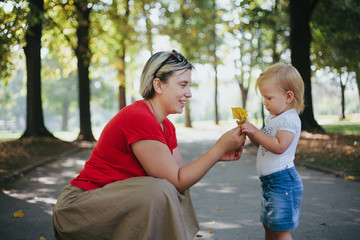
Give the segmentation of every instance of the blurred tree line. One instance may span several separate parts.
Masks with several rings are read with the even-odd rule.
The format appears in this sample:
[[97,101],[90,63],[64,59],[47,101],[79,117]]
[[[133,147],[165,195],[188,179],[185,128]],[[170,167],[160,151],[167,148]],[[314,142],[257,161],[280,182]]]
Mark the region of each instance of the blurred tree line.
[[[193,63],[210,65],[214,72],[214,120],[217,125],[219,121],[218,104],[218,86],[219,82],[218,69],[224,62],[225,56],[219,54],[219,49],[226,48],[228,52],[235,53],[234,65],[237,71],[233,79],[238,83],[242,101],[242,107],[246,108],[249,89],[255,78],[253,69],[264,70],[273,63],[281,61],[294,65],[302,75],[305,85],[305,110],[301,116],[303,130],[314,132],[324,131],[314,118],[311,85],[311,76],[315,69],[323,69],[331,74],[338,83],[341,94],[341,118],[345,118],[345,90],[347,82],[356,80],[360,100],[359,78],[360,38],[359,24],[360,20],[360,2],[356,0],[304,0],[300,1],[292,0],[230,0],[226,1],[206,0],[161,0],[157,1],[140,0],[5,0],[0,5],[0,81],[4,87],[0,90],[1,118],[15,117],[21,112],[26,111],[26,128],[22,136],[53,136],[44,125],[43,104],[49,104],[49,109],[62,114],[62,129],[67,130],[70,110],[77,104],[79,119],[79,132],[78,139],[94,141],[91,124],[90,101],[110,110],[114,103],[109,100],[109,94],[118,94],[118,108],[121,109],[128,104],[127,99],[135,99],[134,87],[135,71],[142,67],[138,57],[153,54],[154,41],[157,36],[165,36],[179,46],[179,51]],[[21,109],[16,97],[10,94],[9,88],[17,86],[14,70],[15,66],[14,57],[22,47],[26,61],[26,109]],[[191,105],[189,100],[185,110],[185,125],[191,127]],[[100,77],[103,75],[111,75],[117,82]],[[49,83],[46,89],[42,88],[45,83]],[[49,94],[41,95],[44,90]]]

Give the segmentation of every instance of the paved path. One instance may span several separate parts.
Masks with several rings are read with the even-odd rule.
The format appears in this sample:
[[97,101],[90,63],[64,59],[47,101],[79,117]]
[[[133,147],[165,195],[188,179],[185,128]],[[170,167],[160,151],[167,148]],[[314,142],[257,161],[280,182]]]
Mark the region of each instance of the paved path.
[[[203,236],[194,238],[200,240],[208,240],[263,239],[263,229],[259,220],[260,196],[260,184],[256,174],[254,151],[250,148],[244,152],[241,160],[236,162],[217,163],[200,182],[191,188],[191,194],[201,229],[199,233]],[[27,172],[24,176],[8,184],[0,193],[0,239],[34,240],[43,237],[47,240],[54,239],[51,221],[52,209],[61,190],[77,173],[83,166],[84,162],[88,157],[91,151],[84,151],[60,158],[55,161]],[[340,240],[358,240],[360,235],[360,183],[337,178],[331,175],[308,169],[299,170],[304,184],[304,193],[300,226],[292,232],[293,239]],[[178,133],[180,145],[184,159],[188,162],[205,152],[216,140],[221,133],[222,129],[210,132],[190,130],[184,130]],[[13,213],[21,209],[24,213],[24,218],[14,218]]]

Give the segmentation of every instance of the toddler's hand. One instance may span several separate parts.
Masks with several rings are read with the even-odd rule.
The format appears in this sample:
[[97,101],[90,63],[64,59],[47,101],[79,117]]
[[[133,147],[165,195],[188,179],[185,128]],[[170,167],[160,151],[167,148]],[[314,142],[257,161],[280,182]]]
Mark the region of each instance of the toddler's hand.
[[248,135],[252,135],[257,131],[259,130],[252,124],[248,121],[246,121],[246,122],[240,125],[241,131],[241,133],[246,133]]

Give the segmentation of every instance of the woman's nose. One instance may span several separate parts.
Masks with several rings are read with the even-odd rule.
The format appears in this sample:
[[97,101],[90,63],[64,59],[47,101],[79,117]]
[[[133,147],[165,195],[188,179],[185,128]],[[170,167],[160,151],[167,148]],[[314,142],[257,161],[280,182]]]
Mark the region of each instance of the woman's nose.
[[186,92],[185,90],[185,95],[187,98],[191,98],[192,96],[191,90],[190,87],[187,87]]

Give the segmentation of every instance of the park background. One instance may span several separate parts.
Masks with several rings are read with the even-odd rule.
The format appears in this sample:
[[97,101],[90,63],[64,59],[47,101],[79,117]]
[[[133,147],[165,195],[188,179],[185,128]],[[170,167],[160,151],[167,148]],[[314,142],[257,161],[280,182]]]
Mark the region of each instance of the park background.
[[[263,0],[256,1],[226,0],[133,1],[129,0],[42,0],[14,1],[6,0],[0,3],[0,35],[1,39],[0,58],[0,140],[1,167],[3,174],[9,174],[9,162],[15,163],[17,158],[22,163],[28,159],[40,158],[40,152],[47,156],[58,153],[81,141],[95,142],[104,126],[121,108],[142,97],[138,94],[141,71],[146,60],[155,52],[178,50],[196,66],[192,76],[192,97],[183,114],[168,117],[179,127],[212,128],[236,126],[231,114],[231,107],[242,106],[249,112],[249,120],[261,127],[266,113],[263,108],[260,95],[254,91],[254,83],[259,74],[272,64],[281,61],[295,66],[303,77],[306,89],[305,98],[307,105],[301,117],[304,130],[303,140],[310,140],[299,151],[301,159],[320,164],[338,170],[346,171],[348,175],[359,175],[360,164],[358,147],[360,127],[360,82],[359,78],[360,54],[360,2],[353,0],[336,1],[312,0],[301,1]],[[318,155],[305,155],[309,147],[321,155],[333,150],[334,158],[318,161]],[[57,147],[51,147],[49,137],[68,141],[72,144],[55,142]],[[47,146],[48,150],[39,150],[39,146]]]

